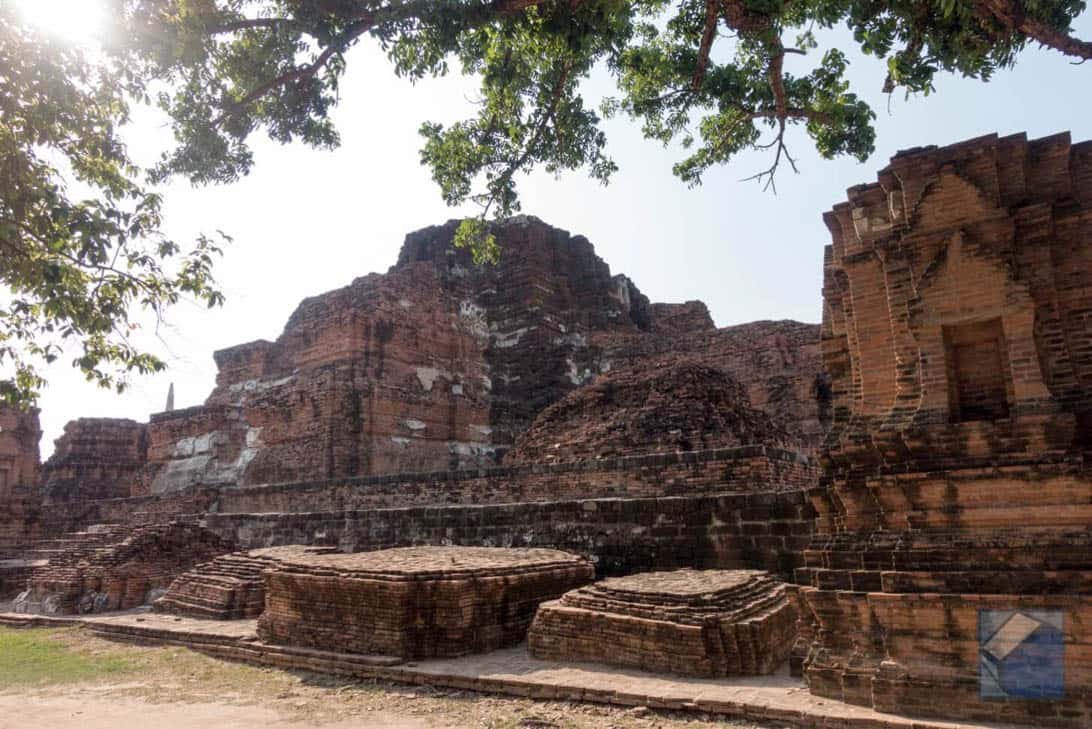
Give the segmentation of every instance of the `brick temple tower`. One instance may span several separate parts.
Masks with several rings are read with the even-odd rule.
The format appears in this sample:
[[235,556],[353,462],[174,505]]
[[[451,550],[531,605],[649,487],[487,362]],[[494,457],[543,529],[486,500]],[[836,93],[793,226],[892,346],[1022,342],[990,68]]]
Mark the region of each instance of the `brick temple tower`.
[[[802,628],[811,648],[804,667],[812,692],[889,711],[930,713],[1087,726],[1092,698],[1092,449],[1092,141],[1075,145],[1065,133],[1029,142],[1024,135],[983,137],[947,147],[915,149],[898,154],[873,184],[858,186],[824,218],[834,241],[825,251],[823,361],[833,380],[833,426],[822,450],[824,477],[814,496],[819,532],[797,577],[813,619]],[[1064,637],[1064,699],[1045,702],[1021,698],[998,701],[983,695],[981,621],[1006,611],[1058,616]]]

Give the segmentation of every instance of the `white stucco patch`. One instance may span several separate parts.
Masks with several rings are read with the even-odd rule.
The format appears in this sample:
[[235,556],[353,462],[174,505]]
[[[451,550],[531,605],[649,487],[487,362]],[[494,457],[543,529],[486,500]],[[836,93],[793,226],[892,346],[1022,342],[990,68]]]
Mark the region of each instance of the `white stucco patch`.
[[449,452],[461,456],[477,458],[495,455],[496,447],[471,442],[453,441],[448,441],[447,445]]
[[585,384],[592,379],[593,375],[590,369],[585,368],[581,370],[571,358],[567,358],[566,362],[569,368],[568,376],[571,383],[578,386]]
[[499,348],[509,348],[517,346],[521,338],[529,329],[528,327],[523,327],[512,331],[496,334],[493,338],[493,345]]
[[619,274],[612,279],[612,288],[608,290],[609,295],[620,303],[623,307],[627,309],[631,306],[630,291],[630,280],[624,275]]
[[431,391],[436,379],[441,377],[450,378],[451,376],[449,372],[436,368],[423,366],[415,368],[416,375],[421,385],[425,391]]
[[261,438],[261,427],[248,427],[245,437],[244,445],[235,463],[228,470],[232,480],[237,480],[241,478],[246,468],[249,464],[257,455],[262,445]]
[[582,333],[574,332],[554,339],[554,345],[569,345],[575,348],[587,348],[587,342],[586,338]]
[[242,403],[245,396],[266,391],[292,383],[296,378],[296,372],[285,377],[274,380],[268,380],[254,379],[233,383],[228,386],[228,391],[236,396],[232,404],[238,405]]

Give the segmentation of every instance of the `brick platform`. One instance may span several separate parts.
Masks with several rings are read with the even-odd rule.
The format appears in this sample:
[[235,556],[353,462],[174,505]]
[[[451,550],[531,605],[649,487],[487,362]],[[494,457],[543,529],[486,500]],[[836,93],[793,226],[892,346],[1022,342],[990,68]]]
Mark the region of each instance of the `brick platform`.
[[527,638],[532,656],[554,660],[590,661],[651,671],[700,676],[719,676],[769,674],[786,661],[796,635],[797,608],[786,594],[787,586],[764,572],[747,570],[679,570],[613,578],[569,592],[561,599],[541,605]]
[[412,547],[353,554],[296,554],[278,559],[278,564],[266,573],[266,609],[257,623],[259,635],[268,642],[350,652],[384,654],[416,659],[482,652],[521,642],[538,605],[592,580],[595,568],[581,557],[554,550],[457,547]]

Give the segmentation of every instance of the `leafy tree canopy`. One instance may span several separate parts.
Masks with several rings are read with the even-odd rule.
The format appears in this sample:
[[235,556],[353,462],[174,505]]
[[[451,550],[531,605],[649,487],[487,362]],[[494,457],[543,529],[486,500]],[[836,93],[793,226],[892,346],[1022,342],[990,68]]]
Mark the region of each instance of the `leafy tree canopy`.
[[[1071,23],[1086,7],[1082,1],[957,0],[875,2],[871,0],[146,0],[116,0],[132,43],[125,51],[141,64],[142,77],[166,81],[170,90],[158,99],[174,119],[178,147],[161,160],[158,175],[183,174],[198,182],[233,180],[247,172],[253,161],[246,140],[259,128],[275,139],[331,147],[339,140],[327,114],[336,101],[347,49],[366,38],[383,46],[397,74],[414,79],[447,73],[453,58],[464,73],[481,75],[481,96],[477,116],[449,126],[425,122],[421,155],[449,205],[472,201],[482,206],[482,218],[508,216],[519,209],[515,176],[538,166],[552,172],[582,168],[605,183],[617,167],[606,153],[601,118],[621,113],[640,121],[646,137],[666,143],[678,139],[687,154],[673,169],[686,184],[700,184],[704,171],[747,149],[769,149],[771,166],[754,178],[770,186],[781,163],[794,164],[784,141],[787,126],[802,125],[821,155],[866,158],[874,148],[873,110],[849,87],[844,49],[818,47],[815,30],[847,25],[861,50],[886,62],[878,81],[886,91],[930,92],[937,73],[947,72],[982,79],[1011,64],[1030,41],[1082,61],[1092,56],[1092,44],[1070,36]],[[617,81],[619,95],[595,110],[581,96],[581,82],[598,63],[607,67]],[[495,246],[480,221],[464,224],[458,242],[473,246],[480,257],[495,256]],[[787,54],[811,56],[810,71],[795,75],[784,70]]]
[[[480,76],[481,90],[476,116],[448,126],[425,122],[421,155],[448,204],[479,203],[482,217],[463,224],[455,240],[485,260],[497,255],[485,221],[519,211],[516,176],[539,166],[551,172],[579,169],[606,183],[617,167],[606,153],[601,120],[616,114],[639,120],[646,137],[665,143],[678,140],[685,152],[673,170],[686,184],[699,185],[704,172],[745,150],[768,149],[770,166],[753,177],[768,186],[781,165],[795,165],[784,140],[787,127],[802,126],[821,155],[866,158],[874,150],[874,111],[849,87],[845,49],[819,47],[816,31],[848,26],[860,50],[883,61],[877,80],[885,91],[930,92],[938,72],[984,79],[1014,63],[1028,43],[1038,43],[1081,62],[1092,57],[1092,43],[1071,36],[1072,23],[1085,10],[1085,2],[1032,0],[632,0],[106,0],[115,25],[98,66],[47,45],[4,20],[0,63],[3,112],[0,128],[5,167],[23,170],[3,188],[4,248],[27,251],[16,265],[0,264],[1,280],[24,293],[24,304],[3,311],[0,345],[17,340],[36,342],[45,324],[84,339],[88,373],[102,380],[96,363],[110,360],[138,370],[157,364],[109,335],[133,301],[158,309],[186,292],[216,302],[207,265],[215,246],[204,238],[188,257],[159,234],[158,199],[143,190],[115,135],[129,99],[149,97],[170,115],[176,143],[150,172],[151,183],[179,174],[198,184],[230,182],[249,172],[254,161],[248,144],[253,134],[329,148],[339,139],[329,115],[337,102],[349,48],[366,40],[384,48],[396,74],[413,79],[446,74],[454,60],[463,73]],[[96,188],[97,200],[70,202],[40,149],[61,152],[78,178]],[[593,109],[581,94],[581,83],[597,65],[609,69],[619,94]],[[788,55],[807,57],[805,73],[789,73],[784,61]],[[134,254],[136,241],[155,241],[160,250]],[[168,276],[161,261],[178,256],[182,267]],[[36,383],[28,374],[8,392],[25,392]],[[115,273],[119,253],[136,280]],[[25,187],[34,204],[13,195]],[[0,356],[17,357],[9,345]]]
[[73,364],[92,382],[123,390],[127,373],[156,371],[165,367],[163,361],[132,343],[134,333],[144,312],[157,318],[184,295],[217,305],[222,299],[210,275],[218,241],[203,236],[185,250],[161,232],[160,198],[142,186],[140,171],[130,161],[117,133],[128,117],[128,99],[143,96],[142,81],[110,63],[90,62],[81,51],[21,26],[9,3],[0,5],[0,403],[32,404],[43,382],[39,369],[42,362],[54,362],[68,346],[77,353]]

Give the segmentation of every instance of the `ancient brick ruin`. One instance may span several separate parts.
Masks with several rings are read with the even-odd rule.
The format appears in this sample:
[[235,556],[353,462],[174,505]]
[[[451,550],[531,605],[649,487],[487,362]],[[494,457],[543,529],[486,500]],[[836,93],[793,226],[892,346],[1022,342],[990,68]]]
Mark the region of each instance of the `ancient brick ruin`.
[[533,656],[547,660],[590,661],[644,670],[699,676],[722,676],[768,674],[784,664],[795,641],[798,613],[795,601],[787,594],[788,586],[763,571],[721,570],[699,571],[686,569],[667,572],[653,572],[608,579],[567,593],[559,600],[542,604],[528,633],[528,647]]
[[130,497],[140,495],[147,459],[147,429],[143,424],[127,419],[97,418],[81,418],[66,424],[63,435],[55,441],[55,450],[42,469],[42,492],[46,501],[94,500]]
[[522,641],[539,604],[589,582],[594,576],[594,567],[582,558],[556,550],[455,547],[418,547],[350,554],[305,554],[281,555],[267,572],[266,608],[258,622],[258,635],[269,642],[355,653],[391,655],[409,659],[462,655],[489,651]]
[[[824,444],[822,485],[814,494],[819,532],[798,575],[813,619],[803,627],[812,644],[804,668],[813,693],[893,711],[1081,725],[1092,721],[1092,601],[1088,576],[1092,563],[1092,485],[1087,458],[1092,436],[1092,142],[1072,146],[1067,134],[1030,141],[1020,135],[900,153],[874,183],[856,188],[825,217],[834,242],[826,251],[822,343],[833,396],[833,426]],[[1065,699],[1051,701],[981,699],[979,692],[979,610],[1060,610],[1065,619]]]
[[[196,617],[259,625],[245,655],[275,654],[286,666],[317,649],[417,659],[485,651],[519,642],[531,624],[529,651],[542,659],[591,661],[644,670],[721,677],[772,672],[790,653],[813,695],[887,711],[1081,727],[1092,721],[1092,533],[1092,145],[1058,137],[995,137],[899,153],[874,183],[854,188],[825,218],[833,239],[825,254],[823,325],[767,321],[717,329],[703,303],[651,304],[627,278],[612,274],[586,240],[524,217],[496,225],[503,258],[496,268],[478,266],[451,244],[456,222],[410,234],[394,267],[301,303],[276,342],[256,341],[216,353],[218,384],[202,406],[151,415],[148,423],[88,418],[69,423],[53,457],[38,469],[36,417],[0,413],[0,497],[12,506],[0,514],[0,600],[17,584],[32,586],[21,604],[51,611],[102,610],[156,602],[163,622]],[[1065,696],[1060,701],[991,700],[980,696],[980,630],[988,610],[1056,615],[1065,641]]]
[[[42,434],[37,411],[24,412],[11,408],[0,406],[0,503],[4,508],[0,510],[0,559],[16,556],[20,546],[38,535],[39,477],[39,443]],[[0,564],[0,593],[3,593],[4,567]]]
[[[803,493],[817,478],[812,452],[828,413],[818,358],[818,326],[770,321],[717,330],[703,303],[651,304],[626,277],[613,275],[586,240],[528,218],[515,218],[494,229],[505,251],[497,267],[480,266],[452,246],[455,222],[410,234],[395,267],[302,302],[276,342],[253,342],[216,353],[218,384],[202,406],[153,414],[148,422],[84,418],[68,424],[34,491],[41,524],[23,539],[22,553],[34,549],[33,539],[82,532],[94,524],[152,526],[173,521],[197,523],[248,551],[292,544],[330,546],[349,552],[428,544],[566,549],[594,561],[603,576],[680,567],[768,569],[788,578],[801,563],[814,515]],[[177,587],[178,605],[219,615],[253,614],[257,603],[254,567],[227,557]],[[608,424],[601,411],[606,390],[617,398]],[[29,565],[12,566],[13,585],[24,578]],[[615,426],[633,426],[618,439]]]
[[133,528],[121,525],[104,525],[44,542],[31,554],[49,561],[31,572],[26,589],[14,602],[14,611],[50,614],[88,613],[125,610],[149,604],[160,595],[177,575],[192,567],[232,550],[232,543],[205,529],[188,523],[173,522],[166,524]]
[[256,341],[215,353],[218,384],[202,406],[152,415],[148,424],[87,418],[70,424],[46,467],[46,496],[54,500],[88,500],[166,494],[198,486],[235,486],[424,471],[450,471],[496,464],[544,408],[610,370],[646,368],[663,357],[691,359],[741,383],[751,403],[792,434],[791,447],[809,452],[819,441],[824,405],[816,326],[772,321],[717,330],[702,303],[651,304],[626,276],[613,275],[586,239],[548,226],[533,218],[516,218],[496,229],[503,253],[497,267],[473,265],[468,253],[451,247],[455,221],[408,235],[397,264],[387,273],[366,275],[344,288],[303,301],[276,342]]
[[517,439],[506,460],[516,463],[564,462],[618,457],[634,453],[692,451],[760,444],[783,446],[794,439],[766,413],[752,407],[744,387],[723,370],[686,360],[653,360],[635,368],[609,372],[544,409]]

